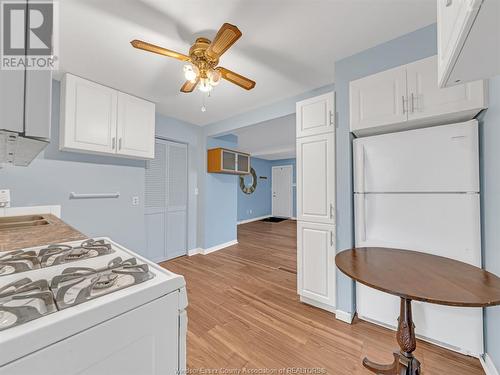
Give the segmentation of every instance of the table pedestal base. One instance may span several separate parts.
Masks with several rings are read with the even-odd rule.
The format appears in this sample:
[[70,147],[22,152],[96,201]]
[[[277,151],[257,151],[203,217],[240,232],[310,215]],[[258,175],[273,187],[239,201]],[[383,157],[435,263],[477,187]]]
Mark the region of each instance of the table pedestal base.
[[401,299],[400,315],[398,321],[397,340],[400,347],[400,351],[394,353],[394,362],[389,365],[380,365],[370,361],[366,357],[363,361],[363,365],[369,370],[380,375],[421,375],[420,363],[412,354],[416,348],[416,340],[414,328],[415,328],[412,318],[411,300],[403,298]]

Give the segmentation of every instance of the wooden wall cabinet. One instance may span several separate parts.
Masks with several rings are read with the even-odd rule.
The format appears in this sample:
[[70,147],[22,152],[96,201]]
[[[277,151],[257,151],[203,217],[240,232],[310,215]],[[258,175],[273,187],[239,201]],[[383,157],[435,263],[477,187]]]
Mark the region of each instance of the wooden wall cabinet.
[[207,173],[214,173],[237,174],[250,174],[250,155],[248,154],[233,150],[222,148],[216,148],[207,150]]

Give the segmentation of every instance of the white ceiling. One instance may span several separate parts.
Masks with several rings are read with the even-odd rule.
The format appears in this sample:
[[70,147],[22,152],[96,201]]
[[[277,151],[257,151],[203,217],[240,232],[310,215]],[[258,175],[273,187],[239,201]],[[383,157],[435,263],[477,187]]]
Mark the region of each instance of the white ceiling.
[[[334,61],[435,22],[436,18],[435,0],[121,0],[60,0],[60,69],[156,102],[160,113],[200,125],[212,123],[333,82],[334,76]],[[182,62],[131,48],[129,41],[137,38],[184,53],[197,36],[213,37],[224,21],[237,25],[243,33],[242,37],[221,59],[220,64],[257,81],[256,88],[248,92],[225,81],[217,86],[207,104],[208,111],[201,113],[202,96],[200,92],[185,94],[178,92],[183,82]]]
[[296,129],[295,114],[290,115],[263,122],[247,127],[238,129],[232,132],[234,135],[238,136],[238,149],[249,153],[254,157],[270,160],[278,160],[282,159],[295,158],[296,152]]

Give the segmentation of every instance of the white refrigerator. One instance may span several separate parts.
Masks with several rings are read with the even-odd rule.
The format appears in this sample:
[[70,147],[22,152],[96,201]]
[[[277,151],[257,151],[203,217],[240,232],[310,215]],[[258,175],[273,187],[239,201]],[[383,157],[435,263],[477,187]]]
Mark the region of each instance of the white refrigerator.
[[[447,125],[356,139],[353,147],[354,173],[355,239],[356,247],[387,247],[420,251],[451,258],[481,267],[481,251],[478,122],[474,120],[464,123]],[[413,301],[414,320],[418,337],[456,351],[475,356],[483,354],[483,317],[481,308],[464,308],[441,306]],[[357,313],[360,318],[395,329],[399,310],[399,298],[367,287],[357,283],[356,290]]]

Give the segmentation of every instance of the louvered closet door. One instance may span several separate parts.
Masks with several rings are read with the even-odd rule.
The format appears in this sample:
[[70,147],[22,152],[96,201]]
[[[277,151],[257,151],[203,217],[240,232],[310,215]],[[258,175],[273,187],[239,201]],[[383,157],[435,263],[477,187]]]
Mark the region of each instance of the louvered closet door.
[[147,162],[146,171],[145,196],[145,214],[147,249],[146,256],[153,261],[158,262],[187,254],[187,145],[156,139],[155,158]]

